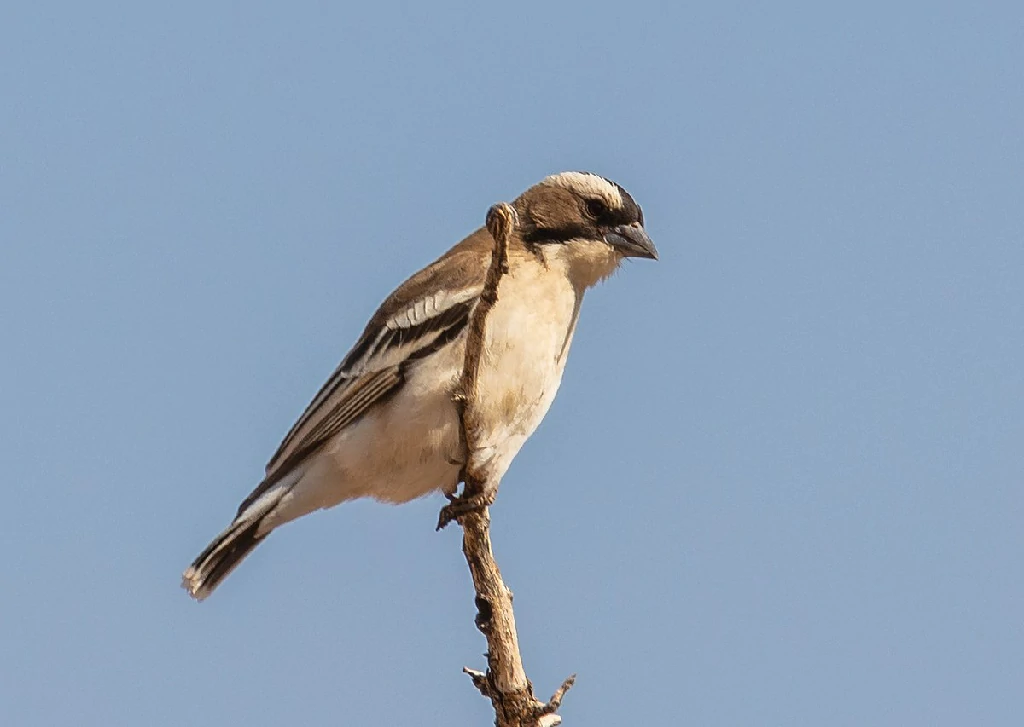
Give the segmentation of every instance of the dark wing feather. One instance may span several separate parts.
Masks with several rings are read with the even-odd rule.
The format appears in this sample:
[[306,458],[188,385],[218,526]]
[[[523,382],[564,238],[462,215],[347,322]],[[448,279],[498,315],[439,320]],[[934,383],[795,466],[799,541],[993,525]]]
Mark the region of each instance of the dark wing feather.
[[412,362],[430,354],[456,338],[464,329],[483,283],[492,240],[485,230],[479,230],[434,263],[410,278],[385,301],[370,321],[359,340],[316,395],[283,440],[267,466],[264,480],[239,507],[240,514],[285,475],[339,432],[397,391],[403,383],[406,367]]
[[397,366],[351,379],[345,386],[339,388],[334,397],[326,401],[317,417],[308,421],[308,426],[303,427],[293,436],[283,443],[273,463],[273,469],[285,473],[327,441],[344,427],[351,423],[401,385],[403,381],[403,371]]
[[403,382],[405,364],[435,350],[437,345],[458,335],[466,324],[471,309],[476,300],[475,296],[468,300],[457,302],[412,326],[396,329],[385,327],[374,338],[374,343],[361,360],[354,361],[347,357],[320,391],[284,439],[268,465],[267,476],[276,471],[285,471],[354,420]]

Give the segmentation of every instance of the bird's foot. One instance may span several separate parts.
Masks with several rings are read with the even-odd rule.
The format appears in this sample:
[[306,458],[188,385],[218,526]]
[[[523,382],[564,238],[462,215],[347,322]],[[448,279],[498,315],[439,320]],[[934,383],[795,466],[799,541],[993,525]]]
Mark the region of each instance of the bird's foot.
[[469,495],[465,494],[460,495],[445,493],[450,502],[440,510],[436,530],[440,531],[453,521],[457,520],[463,516],[472,512],[479,512],[494,503],[496,492],[481,491]]

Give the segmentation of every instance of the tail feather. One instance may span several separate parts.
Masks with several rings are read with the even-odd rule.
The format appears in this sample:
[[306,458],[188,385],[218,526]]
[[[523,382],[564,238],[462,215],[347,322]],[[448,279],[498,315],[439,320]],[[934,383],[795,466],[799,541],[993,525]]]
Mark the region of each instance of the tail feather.
[[284,487],[266,493],[235,519],[232,524],[211,542],[183,573],[182,585],[195,600],[203,601],[270,532],[272,528],[262,527],[266,518],[271,515],[285,492]]

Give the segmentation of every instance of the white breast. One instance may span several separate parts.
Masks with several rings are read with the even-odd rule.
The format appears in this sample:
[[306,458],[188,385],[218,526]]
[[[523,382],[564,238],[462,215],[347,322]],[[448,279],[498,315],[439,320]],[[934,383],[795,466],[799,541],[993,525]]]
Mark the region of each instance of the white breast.
[[535,257],[529,256],[515,261],[509,273],[502,278],[498,293],[498,301],[488,315],[484,349],[478,381],[477,410],[482,429],[477,464],[490,482],[498,482],[526,439],[534,432],[549,409],[560,384],[576,322],[583,291],[575,289],[556,261],[545,264]]

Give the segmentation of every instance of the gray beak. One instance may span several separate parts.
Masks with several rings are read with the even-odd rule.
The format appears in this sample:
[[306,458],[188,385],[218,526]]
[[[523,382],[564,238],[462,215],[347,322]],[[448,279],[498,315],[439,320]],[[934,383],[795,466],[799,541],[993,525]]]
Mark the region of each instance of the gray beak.
[[644,229],[638,222],[628,225],[621,225],[606,233],[604,237],[605,241],[626,257],[637,257],[658,260],[658,254],[656,248]]

